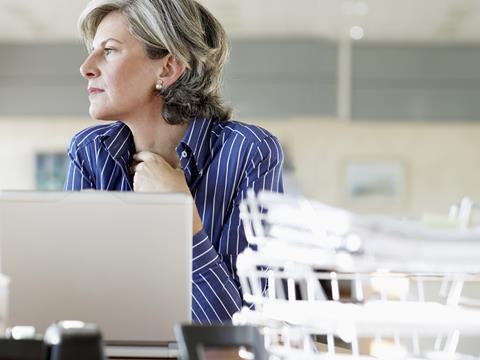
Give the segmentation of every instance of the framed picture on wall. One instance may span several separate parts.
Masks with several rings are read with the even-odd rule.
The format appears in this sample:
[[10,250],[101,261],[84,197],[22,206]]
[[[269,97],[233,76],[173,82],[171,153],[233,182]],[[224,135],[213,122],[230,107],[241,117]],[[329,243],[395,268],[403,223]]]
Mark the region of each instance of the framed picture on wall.
[[343,171],[344,185],[344,196],[347,206],[351,206],[357,209],[368,211],[381,211],[400,210],[405,206],[407,195],[407,182],[406,167],[404,163],[398,160],[372,159],[353,159],[345,162]]
[[35,157],[35,171],[36,177],[35,181],[37,190],[63,190],[67,169],[68,162],[67,156],[64,152],[60,153],[52,152],[54,153],[37,153]]

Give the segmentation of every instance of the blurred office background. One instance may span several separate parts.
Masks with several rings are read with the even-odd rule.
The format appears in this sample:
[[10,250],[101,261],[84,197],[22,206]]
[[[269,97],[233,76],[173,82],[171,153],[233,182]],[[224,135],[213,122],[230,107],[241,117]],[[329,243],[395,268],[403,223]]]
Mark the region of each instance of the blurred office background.
[[[286,154],[286,187],[289,192],[302,193],[317,200],[363,212],[379,212],[417,216],[427,212],[446,212],[449,205],[467,195],[480,200],[480,1],[474,0],[201,0],[222,21],[231,37],[232,47],[231,59],[225,74],[225,94],[235,110],[235,119],[261,125],[278,135]],[[76,33],[76,19],[88,0],[0,0],[0,189],[62,189],[66,164],[65,153],[70,139],[75,132],[94,123],[89,117],[86,82],[77,71],[86,53]]]

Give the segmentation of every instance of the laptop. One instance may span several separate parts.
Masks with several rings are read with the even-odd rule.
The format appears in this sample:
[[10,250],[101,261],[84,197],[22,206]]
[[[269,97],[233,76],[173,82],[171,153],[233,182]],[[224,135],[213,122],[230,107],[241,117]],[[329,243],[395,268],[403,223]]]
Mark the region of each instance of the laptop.
[[[40,334],[53,322],[59,320],[78,320],[98,324],[106,344],[116,347],[118,351],[109,351],[111,356],[132,356],[135,351],[143,356],[167,356],[175,339],[173,329],[175,323],[191,321],[191,275],[192,199],[184,194],[162,194],[88,191],[84,192],[20,192],[2,191],[0,195],[0,268],[2,273],[10,277],[8,325],[33,325]],[[165,344],[167,352],[157,350]]]

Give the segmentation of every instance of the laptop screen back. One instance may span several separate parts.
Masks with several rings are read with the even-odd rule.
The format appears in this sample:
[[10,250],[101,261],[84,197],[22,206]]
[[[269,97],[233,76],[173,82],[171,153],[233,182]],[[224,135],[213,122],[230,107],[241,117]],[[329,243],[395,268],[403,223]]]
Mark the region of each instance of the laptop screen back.
[[191,222],[192,206],[190,197],[180,194],[146,194],[107,192],[62,193],[58,192],[0,192],[0,247],[1,271],[11,278],[10,286],[8,325],[34,325],[40,334],[55,320],[80,320],[97,324],[101,328],[104,340],[126,342],[166,342],[174,340],[173,327],[176,322],[190,322],[191,294]]

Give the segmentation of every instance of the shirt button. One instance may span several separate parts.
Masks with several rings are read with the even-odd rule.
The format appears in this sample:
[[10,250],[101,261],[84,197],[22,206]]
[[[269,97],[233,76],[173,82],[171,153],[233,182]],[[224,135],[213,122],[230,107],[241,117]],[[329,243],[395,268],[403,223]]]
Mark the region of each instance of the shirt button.
[[187,156],[187,152],[186,151],[182,151],[181,156],[183,157],[181,158],[186,158]]

